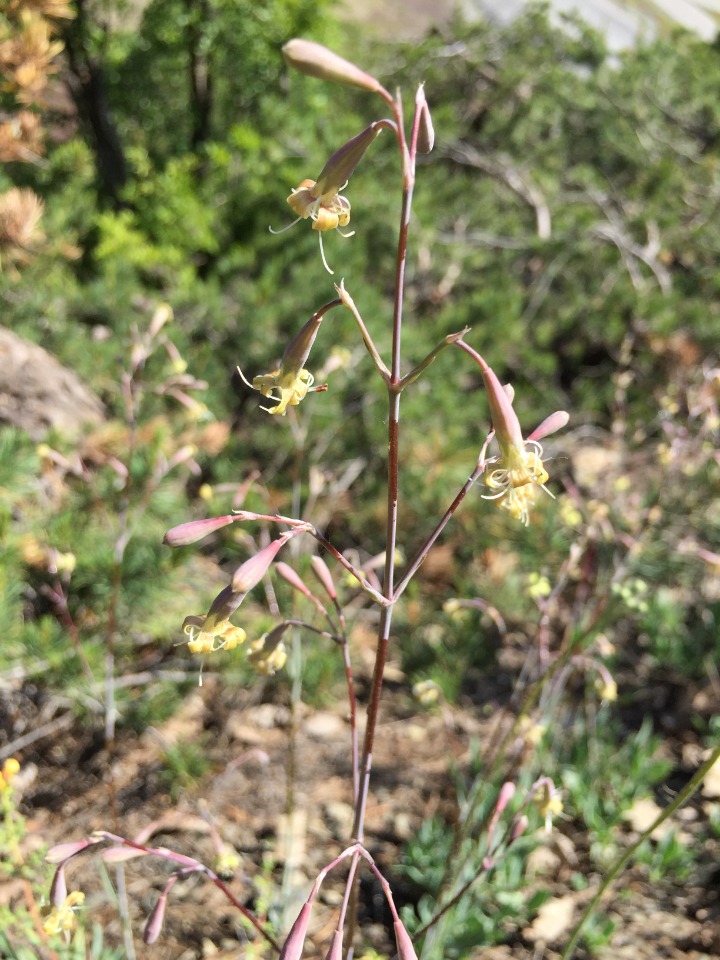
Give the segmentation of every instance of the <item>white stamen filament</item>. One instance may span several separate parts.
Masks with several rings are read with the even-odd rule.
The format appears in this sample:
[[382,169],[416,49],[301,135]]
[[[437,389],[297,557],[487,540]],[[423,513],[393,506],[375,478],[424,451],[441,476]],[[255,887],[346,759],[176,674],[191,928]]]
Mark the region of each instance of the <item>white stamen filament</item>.
[[270,226],[268,228],[269,232],[274,235],[279,235],[289,230],[303,218],[298,216],[294,221],[284,227],[279,229],[275,229]]
[[334,271],[330,268],[326,259],[324,249],[322,232],[318,232],[319,242],[321,254],[322,261],[325,268],[329,274],[334,275]]

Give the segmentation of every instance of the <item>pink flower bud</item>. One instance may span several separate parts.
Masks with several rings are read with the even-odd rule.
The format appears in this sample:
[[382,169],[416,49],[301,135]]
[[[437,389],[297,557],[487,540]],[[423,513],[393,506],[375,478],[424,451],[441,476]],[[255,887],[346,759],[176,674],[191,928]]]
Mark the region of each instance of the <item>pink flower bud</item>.
[[283,562],[278,562],[275,567],[276,572],[295,589],[308,599],[312,599],[312,593],[298,574],[287,564]]
[[102,855],[102,860],[106,863],[117,864],[147,855],[147,851],[128,846],[116,846],[103,851]]
[[328,952],[326,956],[326,960],[342,960],[343,955],[342,932],[342,928],[337,928],[334,934]]
[[402,922],[399,919],[394,922],[394,926],[398,956],[399,960],[417,960],[417,956],[410,938]]
[[64,863],[61,863],[55,873],[52,881],[49,895],[49,899],[52,906],[59,908],[64,904],[68,894],[64,870]]
[[566,426],[569,420],[569,414],[565,411],[556,411],[543,420],[541,424],[537,427],[529,434],[528,439],[538,441]]
[[510,843],[512,843],[518,839],[527,829],[529,822],[527,815],[521,815],[518,819],[513,827],[512,834],[511,833]]
[[483,361],[481,365],[481,370],[486,390],[493,428],[499,445],[502,451],[511,446],[524,449],[524,442],[519,421],[512,405],[512,400],[506,392],[493,370]]
[[45,858],[46,862],[51,863],[62,863],[84,850],[88,847],[102,841],[101,837],[74,842],[70,842],[59,844],[53,847],[46,853]]
[[164,891],[159,897],[147,920],[143,933],[143,942],[146,944],[152,944],[156,942],[160,935],[164,920],[164,915],[167,903],[167,896]]
[[282,948],[280,955],[279,960],[300,960],[302,954],[304,942],[307,932],[312,906],[312,902],[308,900],[304,905],[294,923]]
[[163,539],[163,543],[172,547],[189,545],[203,538],[213,532],[232,523],[238,518],[234,515],[227,515],[208,519],[188,522],[177,526],[167,531]]
[[273,541],[244,563],[236,570],[232,580],[232,590],[237,594],[245,594],[260,582],[267,572],[273,560],[281,548],[288,540],[290,534],[286,534]]
[[507,805],[512,799],[516,791],[515,783],[510,782],[505,782],[500,791],[496,805],[496,812],[499,816],[503,812]]
[[337,595],[334,583],[330,571],[322,557],[316,556],[311,557],[311,565],[315,575],[322,585],[331,599],[335,600]]
[[296,38],[287,42],[283,48],[283,55],[288,65],[307,75],[334,82],[356,86],[371,92],[377,92],[382,89],[380,82],[356,66],[325,47],[314,42]]

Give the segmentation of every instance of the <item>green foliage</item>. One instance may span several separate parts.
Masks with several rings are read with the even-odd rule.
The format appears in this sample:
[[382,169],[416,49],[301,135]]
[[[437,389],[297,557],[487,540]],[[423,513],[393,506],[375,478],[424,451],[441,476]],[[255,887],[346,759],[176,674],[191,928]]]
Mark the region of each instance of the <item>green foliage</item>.
[[560,780],[568,795],[568,807],[581,818],[590,835],[592,858],[603,868],[617,855],[617,831],[624,823],[624,817],[637,799],[645,797],[669,772],[673,764],[657,756],[660,740],[652,731],[652,723],[647,719],[637,732],[623,738],[615,725],[606,721],[587,731],[578,716],[572,735],[557,739],[555,750],[562,750],[556,760],[561,771]]
[[[528,888],[525,872],[525,861],[530,848],[528,843],[521,842],[508,853],[497,867],[479,879],[445,917],[440,928],[429,933],[423,951],[428,957],[463,957],[480,944],[489,945],[504,941],[509,932],[526,923],[550,895],[549,891]],[[424,821],[414,838],[408,843],[400,872],[414,883],[418,891],[416,907],[403,910],[402,918],[412,936],[427,923],[450,896],[446,888],[448,865],[457,854],[452,830],[441,818],[435,817]],[[481,853],[478,849],[466,864],[463,874],[467,880],[475,871],[481,872]]]
[[637,861],[646,866],[649,884],[657,884],[671,880],[681,884],[687,882],[691,879],[696,867],[695,853],[690,843],[679,838],[675,831],[670,831],[654,843],[650,842],[642,845],[637,854]]
[[[84,929],[80,926],[72,936],[69,943],[61,942],[53,945],[54,954],[61,960],[121,960],[126,954],[123,948],[111,948],[104,943],[104,934],[101,926],[97,923],[93,925],[89,940]],[[23,911],[23,914],[16,913],[13,918],[15,936],[11,937],[6,933],[0,931],[0,950],[5,960],[37,960],[38,950],[43,946],[33,929],[33,919]],[[28,944],[18,943],[15,937],[21,934],[27,938]]]
[[172,800],[176,802],[180,794],[197,787],[209,770],[210,764],[207,754],[202,744],[193,742],[175,744],[166,750],[164,756],[164,766],[160,773],[162,779],[166,784],[170,792]]

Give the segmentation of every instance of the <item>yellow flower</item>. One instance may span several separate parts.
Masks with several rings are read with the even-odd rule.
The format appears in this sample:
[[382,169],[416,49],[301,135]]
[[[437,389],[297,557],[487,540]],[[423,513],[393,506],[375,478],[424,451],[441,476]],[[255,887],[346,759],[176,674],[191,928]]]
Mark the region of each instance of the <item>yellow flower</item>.
[[550,582],[546,576],[542,576],[536,572],[528,574],[528,595],[533,599],[540,599],[548,597],[552,593],[552,588]]
[[[322,232],[347,226],[350,220],[350,202],[342,193],[357,165],[367,149],[385,126],[394,126],[392,121],[376,121],[347,142],[329,158],[317,180],[304,179],[286,200],[298,218],[280,231],[270,228],[272,233],[284,232],[300,220],[309,218],[313,221],[312,228],[319,233],[321,254],[324,266],[329,273],[333,273],[326,261],[322,241]],[[354,234],[341,234],[348,237]]]
[[281,368],[266,374],[253,377],[252,387],[257,390],[264,396],[269,398],[276,402],[275,406],[264,409],[272,415],[285,415],[288,406],[296,406],[304,399],[314,382],[314,376],[305,369],[295,370],[291,369],[286,372]]
[[552,817],[561,815],[563,811],[563,803],[559,792],[555,787],[549,778],[543,778],[539,784],[539,789],[534,798],[540,813],[544,817],[545,823],[545,829],[548,834],[551,830],[552,826]]
[[14,758],[8,758],[5,761],[0,772],[0,794],[8,790],[14,778],[20,769],[20,763]]
[[521,521],[524,525],[528,525],[530,507],[534,504],[536,489],[545,485],[549,477],[542,460],[542,446],[535,440],[527,439],[520,444],[512,443],[501,447],[501,457],[489,462],[482,477],[483,482],[490,492],[483,498],[496,500],[499,507],[508,511],[513,518]]
[[218,619],[214,615],[186,617],[183,623],[183,633],[189,637],[188,646],[191,652],[205,654],[211,653],[221,649],[228,650],[234,649],[245,641],[247,635],[243,629],[234,625],[227,619]]
[[[287,346],[279,368],[267,374],[256,376],[250,384],[238,366],[238,373],[246,385],[275,401],[276,405],[270,408],[263,408],[272,415],[285,415],[287,407],[298,405],[313,387],[314,376],[304,367],[326,311],[336,305],[340,302],[334,301],[316,312],[304,325]],[[315,388],[315,392],[325,390],[324,386]]]
[[333,186],[325,194],[315,180],[305,179],[291,193],[287,201],[293,211],[302,219],[312,218],[312,229],[321,232],[347,226],[350,220],[350,212],[351,208],[349,200],[340,194],[339,190]]
[[[547,417],[525,440],[518,419],[513,407],[514,391],[510,385],[504,387],[480,354],[459,338],[455,343],[476,361],[480,367],[487,395],[493,428],[480,453],[479,464],[485,468],[481,479],[491,492],[482,496],[496,501],[500,508],[507,510],[513,518],[521,520],[526,526],[529,521],[529,509],[534,502],[536,489],[540,488],[552,496],[545,486],[549,477],[542,460],[543,450],[539,440],[565,426],[570,418],[565,411],[558,411]],[[485,458],[490,442],[494,438],[501,455],[486,462]]]
[[267,676],[272,675],[284,666],[287,660],[287,654],[283,641],[278,642],[275,646],[272,642],[267,643],[269,635],[264,635],[250,645],[250,651],[248,655],[248,660],[257,671]]
[[240,858],[232,848],[224,844],[221,850],[216,857],[214,865],[215,871],[221,879],[226,880],[232,879],[241,862]]
[[287,656],[286,650],[282,639],[290,624],[286,621],[271,629],[269,633],[265,634],[251,644],[248,660],[255,669],[266,675],[272,675],[286,664]]
[[49,937],[63,932],[73,931],[76,921],[74,910],[84,902],[85,894],[80,891],[73,891],[68,894],[63,903],[59,906],[53,907],[43,923],[43,930]]
[[345,238],[353,236],[355,232],[343,233],[340,228],[349,225],[351,206],[349,200],[339,192],[347,185],[330,184],[324,189],[322,174],[320,181],[305,179],[293,190],[286,200],[298,217],[289,226],[279,230],[270,229],[272,233],[280,233],[292,226],[300,220],[310,218],[312,222],[312,229],[318,232],[321,256],[323,264],[328,273],[333,274],[333,270],[329,266],[325,256],[322,233],[335,229]]
[[596,679],[594,684],[602,701],[609,702],[616,702],[618,693],[616,681],[608,673],[607,676],[600,675]]
[[413,694],[423,706],[428,707],[437,703],[441,698],[442,693],[440,688],[433,680],[420,681],[414,684],[412,690]]

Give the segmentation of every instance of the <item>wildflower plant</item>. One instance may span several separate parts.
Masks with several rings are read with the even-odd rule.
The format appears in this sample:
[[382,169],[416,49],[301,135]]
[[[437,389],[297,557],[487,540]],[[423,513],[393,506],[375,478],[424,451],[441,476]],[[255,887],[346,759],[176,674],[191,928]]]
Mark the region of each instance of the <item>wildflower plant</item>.
[[[547,492],[549,478],[539,440],[568,422],[566,413],[554,414],[525,439],[512,405],[513,395],[465,338],[471,333],[467,328],[445,337],[423,358],[406,369],[403,336],[405,278],[417,157],[433,148],[434,133],[423,86],[417,90],[412,117],[407,127],[401,95],[392,96],[375,78],[317,44],[294,39],[284,49],[287,64],[313,77],[352,85],[378,97],[391,115],[374,121],[331,155],[316,180],[306,179],[291,191],[287,202],[299,220],[309,220],[320,237],[322,265],[330,271],[322,245],[323,233],[348,226],[351,206],[344,192],[360,160],[367,164],[374,141],[383,130],[397,141],[402,181],[402,207],[398,238],[392,318],[392,343],[389,355],[384,357],[343,279],[334,285],[335,296],[316,309],[287,346],[278,369],[255,375],[239,370],[244,382],[271,402],[264,410],[278,418],[293,415],[311,392],[322,392],[332,385],[316,385],[310,369],[312,352],[328,326],[327,313],[341,307],[350,314],[387,394],[388,441],[386,542],[380,578],[370,564],[362,568],[307,518],[243,511],[186,522],[168,531],[164,541],[172,547],[187,546],[231,524],[259,524],[280,530],[278,535],[238,567],[204,614],[186,613],[183,626],[189,653],[204,658],[244,651],[249,664],[265,675],[282,669],[286,658],[284,639],[288,628],[305,629],[330,640],[342,649],[350,708],[354,819],[348,848],[321,872],[281,951],[281,958],[299,960],[314,900],[326,873],[347,863],[346,889],[329,955],[341,957],[345,928],[353,939],[352,892],[362,863],[379,879],[393,919],[398,956],[403,960],[415,958],[414,947],[394,905],[390,885],[380,873],[365,844],[365,824],[384,673],[391,642],[394,610],[414,575],[468,494],[477,492],[478,507],[484,496],[522,523],[529,524],[537,491]],[[488,415],[490,429],[485,440],[478,434],[478,456],[468,478],[439,519],[430,528],[403,571],[399,569],[398,536],[400,456],[400,412],[403,393],[424,376],[438,355],[451,348],[480,366],[487,401],[477,396],[479,421]],[[360,745],[355,688],[342,599],[331,567],[334,563],[378,610],[377,646],[363,741]],[[324,621],[322,626],[296,619],[281,619],[262,636],[250,638],[252,624],[242,621],[242,601],[273,569],[301,595]],[[144,935],[147,943],[159,938],[169,893],[178,878],[199,871],[226,890],[220,877],[192,859],[104,833],[79,846],[52,852],[61,872],[66,863],[101,839],[117,844],[103,855],[111,863],[130,856],[152,854],[175,861],[177,868],[150,915]],[[490,828],[483,871],[492,868],[527,827],[526,800],[501,828],[499,822],[515,791],[514,785],[506,785],[500,793]],[[320,589],[310,588],[290,564],[278,556],[290,541],[311,553],[313,539],[328,559],[312,556],[312,571]],[[78,900],[58,897],[56,924],[69,923]],[[559,807],[548,799],[540,813],[547,824]],[[494,438],[500,455],[488,454]],[[273,937],[258,926],[266,940],[274,945]]]
[[[300,960],[320,887],[330,873],[344,867],[344,890],[326,955],[334,960],[355,946],[358,872],[368,870],[380,884],[391,916],[399,960],[415,960],[417,950],[394,903],[391,886],[372,857],[366,837],[366,820],[385,671],[392,645],[396,607],[421,565],[467,498],[477,510],[501,509],[521,529],[531,524],[541,497],[552,510],[551,477],[541,440],[568,424],[568,413],[541,411],[539,426],[524,434],[514,407],[514,389],[504,384],[469,339],[482,339],[466,327],[444,337],[424,357],[410,361],[404,329],[405,282],[418,155],[432,151],[435,135],[424,88],[419,86],[408,122],[400,94],[391,95],[378,80],[320,45],[293,39],[283,48],[288,65],[313,78],[352,86],[381,101],[384,114],[331,154],[316,180],[304,179],[286,198],[298,221],[310,221],[320,238],[322,266],[330,270],[322,244],[322,234],[349,226],[351,208],[345,192],[360,161],[369,164],[377,135],[393,138],[398,149],[402,198],[394,272],[390,348],[385,355],[372,324],[367,323],[343,278],[320,304],[302,308],[307,319],[284,350],[279,368],[257,375],[239,366],[244,382],[271,403],[259,409],[274,416],[269,428],[280,430],[297,423],[310,394],[332,389],[332,383],[315,385],[312,360],[329,340],[330,312],[341,309],[350,315],[387,396],[387,486],[384,547],[378,575],[373,564],[363,564],[322,531],[311,516],[241,510],[182,523],[167,532],[164,542],[171,547],[187,547],[232,524],[251,525],[270,537],[234,571],[203,613],[183,611],[182,629],[191,657],[241,656],[264,676],[282,670],[287,656],[285,643],[291,629],[310,632],[337,646],[343,657],[349,707],[353,821],[346,848],[320,871],[282,946],[226,885],[219,873],[190,857],[149,844],[147,835],[129,840],[103,830],[78,844],[66,844],[50,853],[60,872],[77,856],[104,842],[104,861],[117,864],[137,856],[154,856],[171,863],[173,871],[149,915],[143,938],[150,944],[161,937],[164,918],[175,883],[191,875],[201,875],[221,889],[265,942],[285,960]],[[399,551],[401,409],[404,393],[426,376],[438,355],[453,350],[459,363],[478,366],[483,387],[471,399],[477,406],[476,460],[468,465],[468,475],[440,516],[430,523],[406,562]],[[486,794],[480,862],[451,885],[452,894],[416,933],[416,942],[429,933],[480,877],[495,869],[525,834],[532,819],[549,832],[563,811],[562,790],[543,774],[525,787],[499,777],[490,757],[489,764],[498,793],[490,803]],[[375,610],[377,626],[376,649],[362,738],[341,582],[349,581]],[[278,616],[259,637],[243,616],[246,597],[274,572],[311,606],[313,620]],[[602,699],[612,700],[617,692],[607,668],[593,660],[573,663],[600,677]],[[294,569],[299,550],[311,554],[312,586]],[[430,707],[440,699],[431,686],[417,690]],[[483,602],[453,600],[449,614]],[[70,905],[66,898],[58,901],[63,919],[79,900]],[[538,604],[551,603],[544,589],[535,593]],[[520,721],[509,736],[523,742]],[[339,245],[331,258],[338,266],[342,249]]]

